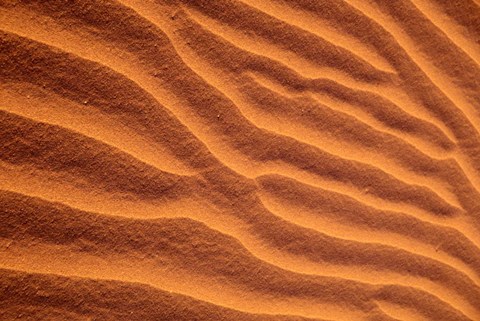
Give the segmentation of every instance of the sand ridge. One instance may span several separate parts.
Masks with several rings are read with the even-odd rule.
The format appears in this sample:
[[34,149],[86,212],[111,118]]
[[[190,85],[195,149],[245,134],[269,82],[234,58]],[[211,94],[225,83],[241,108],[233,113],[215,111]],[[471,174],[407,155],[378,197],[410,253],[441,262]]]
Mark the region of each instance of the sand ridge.
[[0,0],[0,320],[480,320],[480,7],[475,1],[285,0],[180,0],[56,1]]

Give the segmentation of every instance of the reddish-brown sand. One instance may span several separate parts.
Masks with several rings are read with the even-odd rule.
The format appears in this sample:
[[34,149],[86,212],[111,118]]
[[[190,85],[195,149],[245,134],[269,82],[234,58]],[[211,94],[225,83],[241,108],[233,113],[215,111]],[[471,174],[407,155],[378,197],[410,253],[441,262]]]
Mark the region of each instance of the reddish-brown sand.
[[0,321],[9,320],[399,320],[480,320],[480,4],[474,0],[0,0]]

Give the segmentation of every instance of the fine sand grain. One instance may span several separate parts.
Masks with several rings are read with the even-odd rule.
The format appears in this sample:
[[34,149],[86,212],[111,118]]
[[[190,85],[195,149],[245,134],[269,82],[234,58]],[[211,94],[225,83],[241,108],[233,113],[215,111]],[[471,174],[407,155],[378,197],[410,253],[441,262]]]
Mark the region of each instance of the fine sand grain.
[[0,0],[0,320],[336,320],[349,321],[412,320],[480,320],[480,5],[473,0],[49,0]]

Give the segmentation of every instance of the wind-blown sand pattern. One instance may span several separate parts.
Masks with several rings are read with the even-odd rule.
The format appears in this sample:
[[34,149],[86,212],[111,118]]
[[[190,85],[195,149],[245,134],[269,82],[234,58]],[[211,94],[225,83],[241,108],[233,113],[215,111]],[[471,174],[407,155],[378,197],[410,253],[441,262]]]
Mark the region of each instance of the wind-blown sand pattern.
[[0,103],[0,320],[480,320],[480,5],[474,0],[214,0],[102,0],[42,1],[0,0]]

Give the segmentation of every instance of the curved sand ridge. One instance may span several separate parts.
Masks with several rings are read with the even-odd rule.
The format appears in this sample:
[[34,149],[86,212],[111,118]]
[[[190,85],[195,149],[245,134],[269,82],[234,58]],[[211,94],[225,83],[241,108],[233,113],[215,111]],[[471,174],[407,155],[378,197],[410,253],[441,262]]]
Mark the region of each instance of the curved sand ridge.
[[0,104],[0,297],[0,319],[101,320],[480,320],[480,8],[475,1],[272,0],[42,1],[0,0]]

